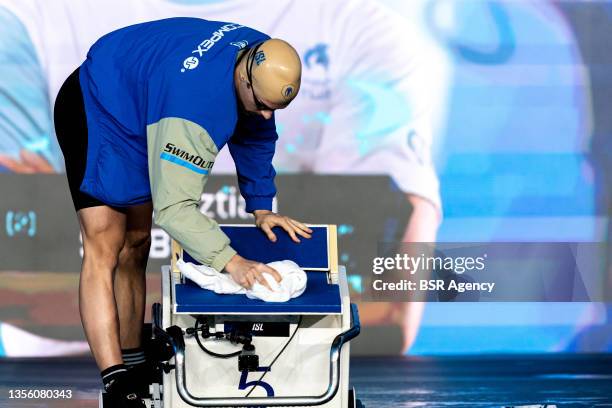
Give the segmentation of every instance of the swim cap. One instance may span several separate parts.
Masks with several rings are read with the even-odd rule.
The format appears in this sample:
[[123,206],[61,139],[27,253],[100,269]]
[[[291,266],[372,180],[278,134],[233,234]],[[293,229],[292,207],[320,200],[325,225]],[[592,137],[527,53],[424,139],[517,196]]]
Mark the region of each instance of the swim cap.
[[294,48],[288,43],[279,39],[270,39],[258,45],[254,55],[250,56],[251,61],[247,61],[251,68],[251,78],[254,91],[258,97],[276,105],[285,106],[289,104],[295,97],[299,91],[301,80],[301,62],[298,54]]

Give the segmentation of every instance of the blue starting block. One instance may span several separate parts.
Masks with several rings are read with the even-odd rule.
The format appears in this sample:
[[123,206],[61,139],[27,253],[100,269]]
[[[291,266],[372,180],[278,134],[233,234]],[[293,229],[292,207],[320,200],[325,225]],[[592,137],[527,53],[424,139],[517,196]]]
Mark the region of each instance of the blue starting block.
[[[276,229],[277,243],[270,242],[259,228],[239,226],[222,226],[222,229],[230,239],[232,247],[244,258],[265,263],[284,260],[292,260],[309,273],[306,290],[301,296],[282,303],[273,303],[238,295],[229,295],[217,294],[212,291],[204,291],[194,283],[187,279],[175,286],[175,313],[221,314],[226,313],[257,314],[342,314],[339,285],[329,284],[327,271],[330,271],[329,230],[327,226],[312,227],[313,233],[311,239],[302,239],[299,244],[292,241],[284,231]],[[181,256],[185,261],[200,264],[184,250]]]
[[257,227],[244,225],[221,225],[222,230],[229,236],[233,248],[243,257],[264,263],[290,259],[307,272],[307,287],[302,295],[283,303],[270,303],[240,295],[225,295],[202,289],[182,275],[176,264],[177,259],[198,263],[174,241],[171,265],[162,268],[162,304],[155,304],[153,310],[153,337],[170,345],[174,354],[170,360],[160,363],[163,373],[161,382],[150,386],[151,398],[146,402],[153,408],[279,406],[352,408],[362,406],[349,386],[349,341],[358,335],[360,330],[357,308],[350,302],[345,268],[338,263],[336,226],[332,225],[309,226],[314,230],[312,239],[301,239],[301,243],[294,243],[283,230],[275,230],[278,242],[272,243]]

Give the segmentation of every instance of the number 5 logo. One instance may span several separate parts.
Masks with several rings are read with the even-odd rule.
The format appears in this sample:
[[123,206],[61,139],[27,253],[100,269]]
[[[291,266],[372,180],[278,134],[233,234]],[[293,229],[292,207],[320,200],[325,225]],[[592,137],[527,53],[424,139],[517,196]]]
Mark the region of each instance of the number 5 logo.
[[[274,396],[274,391],[271,385],[263,381],[258,380],[247,382],[248,371],[242,371],[240,381],[238,388],[239,390],[243,390],[253,386],[259,386],[265,389],[268,397]],[[270,367],[258,367],[257,372],[265,372],[270,371]]]

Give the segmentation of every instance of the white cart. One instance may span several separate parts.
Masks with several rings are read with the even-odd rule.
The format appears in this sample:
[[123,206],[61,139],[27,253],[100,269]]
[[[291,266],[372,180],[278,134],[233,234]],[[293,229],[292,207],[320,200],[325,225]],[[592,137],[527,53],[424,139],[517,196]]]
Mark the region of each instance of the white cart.
[[363,407],[349,384],[349,341],[359,334],[360,328],[357,306],[350,303],[345,267],[338,265],[336,227],[332,225],[309,226],[314,230],[313,237],[295,245],[283,231],[277,231],[278,242],[272,244],[260,230],[252,226],[226,225],[221,227],[230,238],[232,247],[245,258],[266,262],[287,259],[293,260],[309,274],[307,288],[301,296],[284,303],[271,303],[250,299],[242,295],[220,295],[200,288],[182,276],[175,263],[178,258],[196,262],[174,242],[172,264],[162,268],[162,303],[153,306],[153,337],[171,345],[174,355],[169,361],[160,362],[162,384],[151,384],[149,405],[156,408],[284,406],[342,408]]

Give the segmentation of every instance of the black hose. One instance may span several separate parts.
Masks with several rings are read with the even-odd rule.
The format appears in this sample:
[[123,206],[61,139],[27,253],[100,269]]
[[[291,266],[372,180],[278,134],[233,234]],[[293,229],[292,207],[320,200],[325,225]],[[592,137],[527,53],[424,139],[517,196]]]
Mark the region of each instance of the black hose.
[[200,318],[196,319],[194,330],[195,332],[195,338],[197,343],[202,350],[208,354],[214,357],[219,358],[231,358],[240,355],[241,351],[241,350],[232,353],[226,354],[222,354],[216,353],[207,349],[202,343],[199,336],[199,328]]

